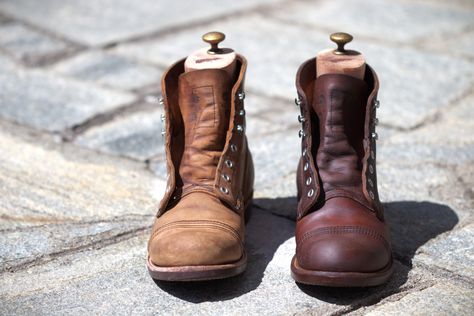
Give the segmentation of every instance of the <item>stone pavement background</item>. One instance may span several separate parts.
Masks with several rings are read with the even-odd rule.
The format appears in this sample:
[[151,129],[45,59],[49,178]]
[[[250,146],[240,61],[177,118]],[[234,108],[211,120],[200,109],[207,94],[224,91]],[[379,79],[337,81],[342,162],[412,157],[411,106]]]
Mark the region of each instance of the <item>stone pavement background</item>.
[[[417,0],[299,1],[277,0],[203,1],[109,0],[82,1],[64,0],[2,0],[0,10],[0,315],[156,314],[269,314],[472,315],[474,304],[474,2],[467,0]],[[159,99],[161,74],[169,64],[203,45],[199,36],[212,29],[227,33],[226,45],[245,55],[249,61],[247,88],[248,137],[256,165],[256,198],[247,232],[248,270],[241,276],[222,281],[186,284],[153,283],[145,270],[146,244],[156,207],[165,186]],[[297,108],[291,104],[295,95],[294,78],[298,65],[324,48],[332,46],[327,37],[332,31],[348,31],[356,38],[349,46],[362,52],[381,77],[378,169],[380,190],[392,231],[396,261],[394,278],[387,285],[366,289],[330,289],[297,285],[290,277],[289,263],[294,251],[295,168],[299,152]]]

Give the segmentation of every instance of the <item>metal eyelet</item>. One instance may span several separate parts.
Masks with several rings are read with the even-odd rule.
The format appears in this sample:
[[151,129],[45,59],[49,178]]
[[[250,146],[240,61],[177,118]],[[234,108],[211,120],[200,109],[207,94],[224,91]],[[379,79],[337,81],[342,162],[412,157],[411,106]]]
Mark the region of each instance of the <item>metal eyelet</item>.
[[162,129],[161,131],[161,135],[164,136],[166,133],[165,129]]
[[375,100],[374,104],[375,108],[379,108],[380,106],[380,101],[379,100]]
[[236,128],[237,131],[240,135],[244,130],[244,129],[242,125],[237,125]]
[[165,114],[161,114],[160,116],[161,122],[164,122],[165,120]]
[[245,98],[245,93],[244,92],[240,92],[239,94],[238,92],[238,99],[240,100],[244,100]]
[[300,106],[302,102],[301,98],[300,97],[296,97],[294,101],[297,106]]
[[370,155],[372,159],[375,159],[375,152],[372,150],[371,149]]
[[310,190],[307,194],[308,197],[312,197],[314,194],[314,189],[310,189]]
[[230,182],[230,177],[226,174],[222,174],[222,177],[225,181]]
[[303,170],[306,171],[309,169],[309,162],[306,162],[304,165]]
[[228,194],[229,192],[229,190],[228,189],[224,187],[220,187],[220,191],[225,194]]
[[233,162],[230,160],[226,160],[225,163],[227,166],[227,167],[232,168],[233,166]]
[[368,179],[368,183],[372,188],[373,186],[373,181],[370,179]]
[[309,186],[312,182],[312,178],[310,177],[308,177],[306,181],[306,185]]
[[160,105],[164,105],[164,99],[162,97],[159,99],[159,103]]
[[307,148],[304,148],[302,152],[302,156],[306,156],[307,152]]
[[374,118],[374,124],[376,127],[379,123],[379,119],[378,118]]
[[241,116],[245,116],[245,112],[246,113],[244,109],[242,109],[239,111],[239,115]]
[[369,165],[369,170],[370,174],[373,174],[374,173],[374,169],[372,165]]
[[371,198],[372,199],[376,198],[375,197],[373,192],[371,191],[369,191],[369,195]]
[[301,123],[305,122],[305,118],[300,114],[298,116],[298,122]]
[[237,146],[235,144],[231,144],[230,147],[230,148],[232,152],[236,152],[237,150]]
[[378,134],[376,132],[372,132],[371,135],[372,138],[376,140],[378,140]]
[[302,138],[306,136],[305,132],[303,130],[299,130],[298,135],[301,139]]

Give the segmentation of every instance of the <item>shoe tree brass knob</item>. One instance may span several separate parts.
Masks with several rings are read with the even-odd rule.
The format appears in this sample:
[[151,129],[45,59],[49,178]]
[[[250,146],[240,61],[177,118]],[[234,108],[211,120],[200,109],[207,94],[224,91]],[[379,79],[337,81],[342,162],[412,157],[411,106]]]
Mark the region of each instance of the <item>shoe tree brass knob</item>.
[[352,35],[342,32],[338,32],[330,35],[330,40],[337,44],[337,48],[334,52],[334,54],[339,55],[345,55],[347,52],[344,47],[347,43],[351,42],[353,39]]
[[225,34],[220,32],[208,32],[202,36],[203,41],[206,42],[211,45],[211,47],[207,52],[210,54],[217,54],[221,52],[222,50],[217,45],[225,39]]

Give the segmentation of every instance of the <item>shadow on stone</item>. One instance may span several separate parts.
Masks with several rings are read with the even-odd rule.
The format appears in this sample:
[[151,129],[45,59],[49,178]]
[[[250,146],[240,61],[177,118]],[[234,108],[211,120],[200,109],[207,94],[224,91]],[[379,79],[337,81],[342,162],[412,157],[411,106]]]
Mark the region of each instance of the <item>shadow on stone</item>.
[[443,233],[452,229],[458,222],[458,218],[454,211],[449,207],[445,205],[429,202],[400,201],[402,202],[393,202],[384,204],[386,218],[390,225],[394,258],[396,259],[394,267],[394,274],[391,279],[387,284],[370,288],[330,288],[297,284],[300,289],[307,294],[324,301],[340,305],[350,305],[353,307],[365,306],[374,304],[385,297],[397,292],[400,287],[407,281],[412,259],[418,248],[430,240]]
[[[246,250],[248,257],[248,262],[246,271],[242,274],[231,278],[219,280],[195,282],[173,282],[155,281],[158,287],[172,295],[179,298],[190,302],[197,303],[208,301],[219,301],[232,299],[256,289],[261,283],[266,268],[268,264],[272,259],[279,246],[294,235],[294,222],[271,214],[268,207],[275,205],[288,205],[295,198],[282,198],[280,199],[255,199],[254,204],[250,210],[250,216],[246,228]],[[289,272],[289,261],[288,263],[288,274]]]

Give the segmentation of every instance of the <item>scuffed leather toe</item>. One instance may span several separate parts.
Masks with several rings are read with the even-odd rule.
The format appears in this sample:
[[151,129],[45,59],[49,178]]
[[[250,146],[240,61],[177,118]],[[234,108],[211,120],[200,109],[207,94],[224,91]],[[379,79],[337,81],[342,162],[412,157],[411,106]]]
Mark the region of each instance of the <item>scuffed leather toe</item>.
[[243,256],[243,247],[241,241],[233,230],[224,224],[218,223],[211,223],[192,221],[182,221],[174,223],[156,232],[149,244],[149,252],[150,258],[153,264],[163,267],[182,266],[211,265],[230,263],[237,261]]
[[389,264],[391,257],[386,241],[374,231],[367,228],[354,226],[342,227],[328,227],[311,231],[306,238],[302,239],[299,243],[297,251],[297,258],[301,267],[308,270],[319,271],[346,272],[374,272],[382,269]]

